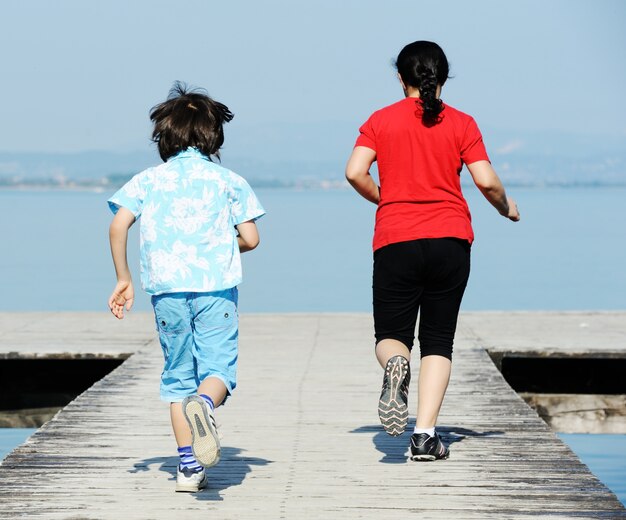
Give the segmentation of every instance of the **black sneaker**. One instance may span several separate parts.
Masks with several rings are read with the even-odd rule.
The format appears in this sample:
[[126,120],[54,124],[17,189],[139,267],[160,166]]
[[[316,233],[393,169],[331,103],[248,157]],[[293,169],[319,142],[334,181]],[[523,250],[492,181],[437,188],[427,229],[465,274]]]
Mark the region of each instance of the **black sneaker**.
[[387,434],[394,436],[400,436],[404,431],[408,421],[408,390],[410,379],[410,366],[408,361],[404,356],[397,355],[388,360],[385,370],[383,380],[382,389],[379,401],[378,410],[380,421]]
[[449,456],[449,449],[445,446],[436,432],[435,435],[432,437],[425,433],[414,434],[411,436],[410,443],[411,460],[416,461],[433,461],[439,459],[447,459]]

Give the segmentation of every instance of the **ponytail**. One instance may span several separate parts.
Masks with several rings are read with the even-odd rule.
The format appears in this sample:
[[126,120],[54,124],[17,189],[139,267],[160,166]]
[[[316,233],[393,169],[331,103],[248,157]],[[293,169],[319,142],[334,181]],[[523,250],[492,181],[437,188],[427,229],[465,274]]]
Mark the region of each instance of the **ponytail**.
[[416,105],[422,110],[422,120],[426,126],[431,126],[439,122],[441,113],[444,107],[442,101],[436,97],[437,86],[443,86],[448,77],[449,67],[447,59],[442,49],[436,43],[425,41],[416,41],[404,47],[398,56],[396,63],[396,67],[404,84],[419,89],[420,97]]

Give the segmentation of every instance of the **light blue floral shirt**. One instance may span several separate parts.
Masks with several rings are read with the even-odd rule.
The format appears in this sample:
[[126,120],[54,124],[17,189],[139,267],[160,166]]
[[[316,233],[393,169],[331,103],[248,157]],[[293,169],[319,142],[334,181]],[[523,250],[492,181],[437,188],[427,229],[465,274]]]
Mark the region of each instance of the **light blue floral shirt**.
[[209,160],[196,149],[189,148],[156,167],[150,168],[136,175],[108,200],[108,204],[115,214],[120,207],[128,208],[140,221],[140,261],[142,286],[147,293],[154,295],[175,292],[211,292],[235,287],[242,281],[242,270],[235,226],[244,222],[260,218],[265,212],[248,183],[235,173]]

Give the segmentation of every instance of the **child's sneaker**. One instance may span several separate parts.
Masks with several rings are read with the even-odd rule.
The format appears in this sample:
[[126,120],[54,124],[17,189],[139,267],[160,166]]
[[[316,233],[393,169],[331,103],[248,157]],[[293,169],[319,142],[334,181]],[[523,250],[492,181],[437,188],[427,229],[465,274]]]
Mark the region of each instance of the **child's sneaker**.
[[378,412],[381,423],[384,429],[389,435],[396,436],[401,435],[405,430],[408,420],[408,390],[410,379],[410,366],[408,360],[402,356],[398,355],[389,359],[386,366],[384,374],[381,394],[379,399]]
[[220,444],[213,412],[208,407],[203,399],[200,396],[194,395],[185,398],[182,404],[183,413],[188,423],[192,433],[192,449],[194,457],[198,463],[206,468],[213,466],[219,462],[220,454]]
[[436,432],[435,435],[431,437],[426,433],[412,434],[410,441],[410,458],[414,461],[433,461],[439,459],[447,459],[449,456],[449,449],[445,446]]
[[194,471],[187,468],[181,469],[180,465],[177,468],[176,492],[196,492],[207,486],[208,479],[204,468]]

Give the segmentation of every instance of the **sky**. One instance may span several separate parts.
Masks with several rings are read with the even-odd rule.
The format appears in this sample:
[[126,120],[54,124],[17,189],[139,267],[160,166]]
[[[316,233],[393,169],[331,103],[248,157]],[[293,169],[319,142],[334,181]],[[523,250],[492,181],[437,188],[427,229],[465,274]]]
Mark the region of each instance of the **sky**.
[[[451,76],[441,96],[446,102],[474,116],[482,128],[529,133],[537,132],[568,133],[582,137],[626,139],[626,2],[619,0],[535,0],[508,2],[486,0],[402,1],[359,0],[283,1],[128,0],[25,0],[1,4],[0,47],[3,80],[0,86],[0,152],[74,152],[101,150],[126,153],[151,149],[148,110],[165,98],[174,79],[205,88],[235,113],[235,119],[227,126],[225,151],[268,161],[275,157],[318,157],[337,147],[351,149],[359,125],[376,109],[402,98],[392,63],[402,46],[420,38],[435,41],[443,47],[451,64]],[[515,138],[498,146],[516,148]]]

